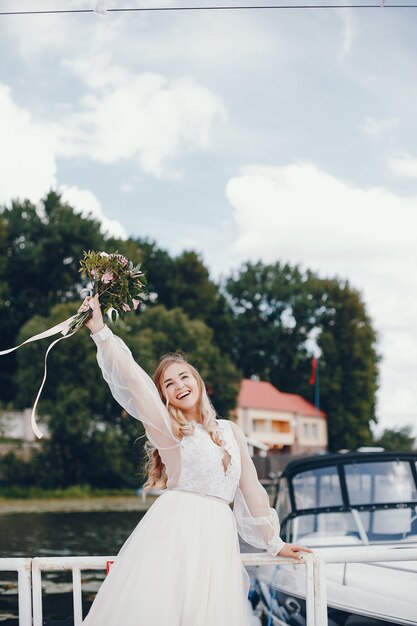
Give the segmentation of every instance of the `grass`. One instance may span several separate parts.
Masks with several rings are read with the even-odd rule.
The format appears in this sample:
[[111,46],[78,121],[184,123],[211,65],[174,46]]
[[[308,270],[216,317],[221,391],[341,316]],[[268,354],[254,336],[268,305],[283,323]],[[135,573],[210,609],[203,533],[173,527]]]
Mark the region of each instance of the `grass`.
[[15,486],[0,486],[0,499],[49,499],[53,498],[62,499],[78,499],[108,496],[133,496],[137,494],[134,488],[117,489],[104,489],[91,487],[90,485],[73,485],[66,488],[54,489],[44,489],[40,487],[33,486],[29,487]]

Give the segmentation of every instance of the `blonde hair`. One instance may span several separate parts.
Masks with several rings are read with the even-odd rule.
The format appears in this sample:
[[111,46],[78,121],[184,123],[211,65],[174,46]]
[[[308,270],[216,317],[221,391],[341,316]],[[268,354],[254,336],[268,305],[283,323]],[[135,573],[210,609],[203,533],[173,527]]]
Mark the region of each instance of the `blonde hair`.
[[[172,364],[177,363],[185,364],[198,383],[199,395],[197,410],[201,416],[201,423],[215,444],[222,446],[222,441],[219,436],[219,430],[216,419],[216,412],[209,399],[203,379],[197,370],[187,360],[183,354],[177,352],[167,354],[161,357],[153,377],[154,382],[162,400],[166,406],[171,420],[172,430],[175,436],[179,439],[194,434],[195,425],[188,420],[180,409],[169,405],[162,386],[162,381],[165,370]],[[144,493],[154,486],[165,488],[167,483],[166,469],[157,449],[148,441],[144,444],[147,455],[147,459],[144,472],[148,479],[144,485]]]

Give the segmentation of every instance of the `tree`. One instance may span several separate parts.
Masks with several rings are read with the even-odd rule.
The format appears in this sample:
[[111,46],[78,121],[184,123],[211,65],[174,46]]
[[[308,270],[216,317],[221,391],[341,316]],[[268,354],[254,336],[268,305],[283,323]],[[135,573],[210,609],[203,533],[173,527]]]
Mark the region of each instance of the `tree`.
[[416,450],[416,438],[412,433],[413,430],[411,426],[405,426],[398,429],[385,429],[379,438],[375,438],[374,445],[383,447],[385,450],[392,451],[412,451]]
[[378,365],[379,359],[376,349],[376,333],[367,312],[360,293],[347,282],[330,279],[317,282],[314,289],[318,314],[317,319],[320,331],[317,342],[322,351],[320,359],[320,391],[323,409],[328,413],[329,446],[331,450],[346,448],[352,449],[372,443],[371,423],[376,423],[375,407],[378,384]]
[[181,308],[189,318],[202,320],[214,331],[212,337],[215,344],[223,352],[227,351],[233,329],[233,319],[230,307],[219,288],[210,278],[209,271],[202,260],[199,254],[193,251],[185,251],[176,257],[171,257],[167,251],[163,250],[154,242],[147,239],[137,239],[136,244],[140,248],[144,270],[147,274],[149,291],[156,295],[155,304],[162,304],[168,309]]
[[372,442],[370,424],[375,421],[375,400],[378,378],[378,356],[376,350],[376,335],[360,294],[346,282],[335,279],[322,279],[310,271],[303,272],[296,266],[278,263],[266,265],[260,262],[246,264],[225,282],[224,289],[233,311],[235,332],[230,347],[230,353],[234,362],[239,364],[245,376],[257,375],[262,379],[270,381],[282,391],[296,393],[312,399],[309,383],[312,341],[322,352],[320,359],[320,388],[322,409],[328,414],[329,449],[353,448]]
[[269,266],[259,262],[244,264],[241,269],[226,280],[224,287],[226,296],[231,304],[234,317],[234,330],[230,344],[230,352],[234,362],[239,364],[246,378],[255,375],[271,382],[279,388],[288,392],[307,393],[307,374],[309,355],[306,342],[315,324],[314,310],[307,284],[307,277],[296,267],[278,263]]
[[[38,208],[29,201],[13,201],[10,208],[4,207],[0,210],[0,308],[1,348],[8,348],[14,345],[19,330],[23,324],[35,314],[47,315],[51,307],[60,302],[68,302],[77,298],[80,285],[78,269],[83,250],[96,247],[101,248],[103,244],[103,237],[100,232],[100,225],[96,220],[76,214],[72,208],[62,202],[60,196],[54,192],[49,192]],[[15,356],[12,355],[0,361],[0,397],[5,401],[13,399],[16,391],[14,382]]]
[[[63,202],[58,192],[50,191],[38,207],[28,201],[13,201],[10,207],[0,208],[0,308],[1,348],[8,348],[15,344],[17,335],[23,324],[34,315],[46,316],[55,304],[80,300],[79,292],[83,285],[79,271],[79,262],[83,255],[83,251],[91,249],[119,251],[136,263],[140,260],[139,246],[131,239],[124,241],[102,236],[100,223],[90,216],[85,217],[75,212],[73,208]],[[14,377],[16,363],[15,354],[0,360],[0,398],[4,401],[13,400],[16,392]]]
[[148,286],[149,292],[155,297],[150,301],[165,305],[168,309],[174,306],[173,302],[172,283],[174,279],[175,271],[175,264],[174,260],[167,251],[160,248],[155,241],[146,238],[142,239],[138,238],[135,242],[140,252],[142,267],[146,274],[148,282]]

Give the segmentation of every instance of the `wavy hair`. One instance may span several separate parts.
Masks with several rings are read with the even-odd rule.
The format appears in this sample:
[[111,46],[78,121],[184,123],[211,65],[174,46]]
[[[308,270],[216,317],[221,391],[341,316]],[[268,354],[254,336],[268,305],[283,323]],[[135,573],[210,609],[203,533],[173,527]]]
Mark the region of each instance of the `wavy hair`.
[[[194,433],[195,425],[188,420],[180,409],[174,407],[169,404],[162,387],[162,381],[165,370],[172,364],[177,363],[185,364],[198,383],[199,395],[197,409],[202,419],[202,425],[209,434],[214,443],[221,446],[222,444],[216,419],[216,413],[207,394],[206,388],[203,380],[197,369],[190,364],[182,353],[177,352],[167,354],[161,357],[153,377],[154,382],[161,398],[168,410],[174,435],[180,440],[185,436],[189,436]],[[154,486],[165,488],[167,483],[166,469],[157,449],[148,441],[144,444],[147,455],[147,460],[145,466],[145,473],[147,480],[144,486],[144,493]]]

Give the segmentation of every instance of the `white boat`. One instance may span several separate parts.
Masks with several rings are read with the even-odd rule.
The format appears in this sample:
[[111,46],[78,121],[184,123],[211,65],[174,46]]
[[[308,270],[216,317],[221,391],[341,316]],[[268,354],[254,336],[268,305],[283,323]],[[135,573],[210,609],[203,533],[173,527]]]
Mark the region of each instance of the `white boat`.
[[[318,556],[324,559],[339,548],[357,553],[359,546],[376,546],[396,548],[417,546],[417,453],[365,452],[308,457],[291,462],[278,479],[274,503],[281,521],[283,539],[288,542],[299,543],[312,547]],[[329,626],[380,626],[399,625],[417,626],[417,561],[392,562],[368,563],[327,563],[327,597]],[[299,567],[279,564],[259,566],[253,582],[251,600],[262,615],[263,622],[269,626],[306,626],[305,577]]]

